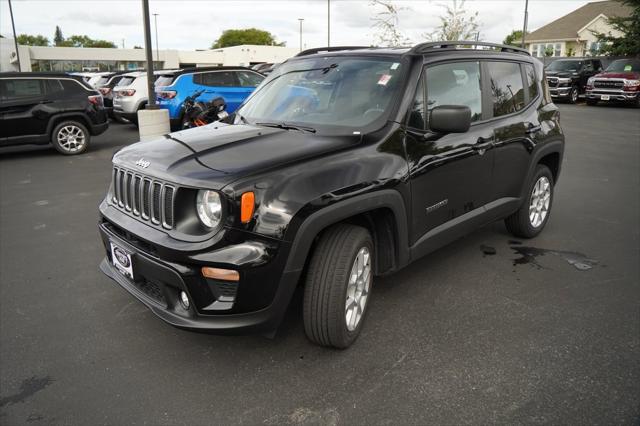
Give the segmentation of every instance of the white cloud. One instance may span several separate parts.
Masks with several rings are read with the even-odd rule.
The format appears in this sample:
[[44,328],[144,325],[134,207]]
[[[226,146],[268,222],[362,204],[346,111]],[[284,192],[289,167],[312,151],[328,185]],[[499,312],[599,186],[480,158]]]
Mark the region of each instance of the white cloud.
[[[272,32],[279,41],[286,41],[287,45],[297,47],[299,42],[299,18],[304,18],[303,44],[307,47],[326,46],[327,0],[242,0],[238,1],[170,0],[150,0],[151,13],[158,13],[158,28],[160,48],[185,49],[207,48],[216,40],[224,29],[256,27]],[[80,34],[113,41],[119,46],[124,38],[126,46],[143,45],[142,12],[140,0],[59,0],[14,0],[13,4],[17,33],[43,34],[52,40],[55,25],[59,25],[65,35]],[[372,40],[371,19],[376,13],[369,0],[331,0],[331,44],[368,45]],[[522,28],[524,1],[498,0],[467,0],[466,5],[467,10],[478,11],[483,40],[499,43],[511,30]],[[420,34],[433,31],[444,9],[438,6],[448,0],[396,0],[396,4],[407,9],[400,11],[400,29],[415,42],[420,42]],[[535,29],[585,4],[585,0],[529,0],[529,28]],[[11,36],[10,20],[6,1],[0,1],[0,34]]]

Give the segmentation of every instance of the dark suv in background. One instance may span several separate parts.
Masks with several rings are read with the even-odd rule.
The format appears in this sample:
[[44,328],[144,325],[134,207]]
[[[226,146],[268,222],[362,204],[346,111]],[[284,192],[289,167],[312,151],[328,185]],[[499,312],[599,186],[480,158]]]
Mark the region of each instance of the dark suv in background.
[[602,65],[600,59],[559,59],[554,61],[546,67],[545,71],[550,93],[553,99],[564,100],[570,103],[576,103],[580,94],[585,94],[587,83],[590,77],[602,71]]
[[107,113],[104,108],[102,95],[78,77],[65,74],[45,73],[23,73],[0,73],[0,146],[27,144],[52,144],[55,149],[66,155],[80,154],[88,148],[91,136],[103,133],[108,127]]
[[119,122],[124,122],[128,121],[117,115],[114,114],[113,101],[113,89],[123,78],[125,73],[130,71],[119,71],[111,74],[107,74],[100,77],[95,86],[103,96],[104,107],[107,111],[109,117]]
[[[547,95],[542,64],[521,48],[477,42],[422,43],[412,48],[329,48],[308,50],[280,65],[224,123],[219,122],[127,146],[113,156],[112,183],[100,207],[99,229],[106,253],[100,269],[169,324],[186,329],[220,332],[273,331],[281,321],[298,284],[304,286],[303,318],[306,335],[316,344],[344,348],[356,340],[369,309],[374,276],[390,274],[483,225],[504,219],[508,230],[521,239],[539,235],[549,218],[563,157],[564,141],[558,110]],[[388,327],[403,327],[401,321]]]

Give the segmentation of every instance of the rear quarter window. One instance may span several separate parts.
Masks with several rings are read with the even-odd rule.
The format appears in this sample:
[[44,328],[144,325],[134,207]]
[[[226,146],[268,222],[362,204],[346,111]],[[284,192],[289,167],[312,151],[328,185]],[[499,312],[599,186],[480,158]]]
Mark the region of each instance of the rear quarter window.
[[124,76],[116,85],[116,87],[122,87],[131,85],[134,81],[135,81],[136,77],[130,76]]
[[193,79],[194,83],[206,86],[215,87],[236,87],[238,84],[233,71],[215,71],[217,72],[199,73],[193,75]]
[[532,64],[524,64],[526,77],[527,81],[527,89],[529,93],[529,99],[532,100],[538,96],[539,92],[538,79],[537,81],[535,70]]
[[172,75],[159,75],[155,82],[155,86],[158,87],[162,87],[171,85],[173,82],[175,77]]
[[263,81],[265,77],[256,73],[245,71],[238,71],[237,76],[241,87],[256,87]]
[[88,96],[87,90],[80,82],[70,79],[64,79],[60,80],[65,92],[71,95],[82,94],[87,94]]

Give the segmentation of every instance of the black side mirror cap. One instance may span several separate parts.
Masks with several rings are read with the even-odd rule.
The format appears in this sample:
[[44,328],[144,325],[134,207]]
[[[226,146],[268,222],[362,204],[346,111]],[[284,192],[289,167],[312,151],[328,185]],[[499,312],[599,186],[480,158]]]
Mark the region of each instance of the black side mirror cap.
[[468,106],[456,105],[442,105],[434,108],[430,111],[429,120],[429,127],[431,131],[439,133],[464,133],[469,130],[471,123],[471,111]]

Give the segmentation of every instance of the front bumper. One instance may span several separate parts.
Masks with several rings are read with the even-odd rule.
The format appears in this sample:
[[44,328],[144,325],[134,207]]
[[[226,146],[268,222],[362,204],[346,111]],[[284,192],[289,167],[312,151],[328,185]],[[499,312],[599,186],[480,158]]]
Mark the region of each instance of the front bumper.
[[550,86],[549,91],[549,92],[552,98],[569,98],[572,87],[557,87],[551,88]]
[[640,92],[635,91],[611,90],[602,90],[595,89],[591,90],[587,90],[586,94],[586,98],[590,100],[617,101],[627,102],[631,102],[635,101],[640,96]]
[[[187,256],[180,251],[146,242],[105,220],[98,226],[107,255],[100,264],[101,271],[143,303],[156,315],[169,324],[180,328],[220,333],[238,333],[265,332],[275,330],[283,318],[299,279],[300,271],[283,273],[287,247],[283,247],[275,253],[271,249],[258,253],[260,245],[255,242],[253,249],[235,258],[229,253],[238,252],[252,243],[246,241],[235,246],[226,245],[219,249]],[[241,278],[238,283],[220,281],[203,278],[200,274],[200,268],[205,265],[239,270]],[[131,254],[135,279],[124,276],[112,263],[111,242]],[[185,310],[179,301],[181,291],[186,292],[191,302],[189,309]],[[261,264],[243,264],[252,254],[261,258]]]

